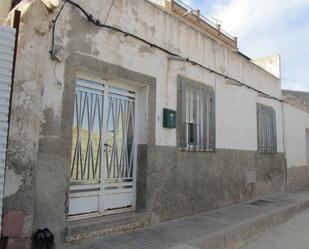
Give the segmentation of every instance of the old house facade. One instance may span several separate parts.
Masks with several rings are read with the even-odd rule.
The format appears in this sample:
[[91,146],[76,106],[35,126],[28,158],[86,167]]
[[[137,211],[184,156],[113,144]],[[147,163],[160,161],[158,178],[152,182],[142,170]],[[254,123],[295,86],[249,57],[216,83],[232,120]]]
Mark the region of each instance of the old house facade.
[[[253,199],[286,189],[286,167],[283,108],[278,59],[272,64],[271,73],[261,68],[264,64],[261,60],[254,62],[237,51],[237,40],[225,33],[218,27],[209,26],[198,13],[185,14],[187,9],[178,1],[165,1],[160,6],[145,0],[87,1],[65,1],[65,5],[53,11],[48,10],[43,2],[38,0],[26,0],[15,7],[21,11],[21,18],[15,77],[13,89],[3,208],[4,220],[2,231],[4,237],[19,237],[29,241],[32,233],[39,228],[48,227],[55,235],[57,245],[63,245],[66,241],[133,228],[207,211],[239,202]],[[7,232],[6,227],[11,221],[22,225],[19,231]],[[5,24],[10,25],[14,19],[12,10]]]

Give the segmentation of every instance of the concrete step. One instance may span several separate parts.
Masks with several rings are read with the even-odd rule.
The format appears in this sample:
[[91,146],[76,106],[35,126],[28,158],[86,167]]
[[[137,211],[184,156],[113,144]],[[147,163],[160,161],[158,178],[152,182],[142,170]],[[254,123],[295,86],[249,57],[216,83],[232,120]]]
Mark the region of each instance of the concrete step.
[[79,240],[88,239],[105,235],[121,233],[121,232],[130,231],[149,225],[149,219],[147,213],[144,211],[137,212],[133,212],[121,213],[105,216],[98,216],[89,218],[72,220],[68,221],[66,232],[66,238],[67,242],[70,242]]

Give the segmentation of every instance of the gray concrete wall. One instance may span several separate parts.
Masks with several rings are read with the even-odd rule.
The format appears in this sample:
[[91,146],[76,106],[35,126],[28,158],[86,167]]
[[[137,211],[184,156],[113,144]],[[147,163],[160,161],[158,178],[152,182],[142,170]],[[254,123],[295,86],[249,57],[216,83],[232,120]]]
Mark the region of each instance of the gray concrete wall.
[[[152,221],[156,222],[168,219],[183,217],[184,216],[214,209],[235,203],[248,200],[269,194],[275,191],[283,191],[285,187],[285,159],[284,154],[280,153],[276,154],[261,154],[257,152],[218,149],[215,153],[191,152],[183,152],[174,147],[157,146],[152,149],[151,156],[148,163],[147,202],[147,209],[151,213]],[[256,171],[256,182],[251,184],[246,184],[246,174],[250,171]]]
[[299,189],[305,186],[308,186],[309,184],[309,169],[308,165],[303,165],[305,166],[293,166],[288,168],[287,171],[287,186],[288,190],[294,190]]

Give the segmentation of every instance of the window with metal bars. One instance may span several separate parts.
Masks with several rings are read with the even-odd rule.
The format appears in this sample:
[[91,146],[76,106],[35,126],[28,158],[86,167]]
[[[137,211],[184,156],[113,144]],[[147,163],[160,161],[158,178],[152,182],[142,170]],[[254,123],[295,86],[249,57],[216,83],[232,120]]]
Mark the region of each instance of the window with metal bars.
[[276,113],[274,109],[272,107],[257,103],[257,124],[258,146],[258,151],[262,153],[277,153],[277,144],[276,123]]
[[202,83],[191,80],[182,76],[178,76],[178,127],[178,132],[179,144],[182,150],[187,151],[208,151],[210,152],[215,151],[215,93],[213,88]]

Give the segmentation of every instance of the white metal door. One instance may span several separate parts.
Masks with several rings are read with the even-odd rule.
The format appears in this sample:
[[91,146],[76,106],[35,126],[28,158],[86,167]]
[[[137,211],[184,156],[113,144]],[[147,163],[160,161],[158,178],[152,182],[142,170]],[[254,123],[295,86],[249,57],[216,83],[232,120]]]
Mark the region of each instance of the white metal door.
[[76,91],[73,130],[71,177],[70,199],[69,210],[70,215],[74,215],[92,213],[109,213],[120,212],[134,209],[135,203],[135,181],[134,177],[135,153],[135,138],[134,134],[135,130],[135,92],[127,89],[108,85],[103,82],[83,79],[78,79]]
[[10,100],[10,96],[12,80],[12,71],[14,55],[15,41],[15,37],[16,29],[9,27],[0,25],[0,226],[1,228],[2,210],[2,204],[4,187],[5,171],[6,152],[7,142],[8,120]]

